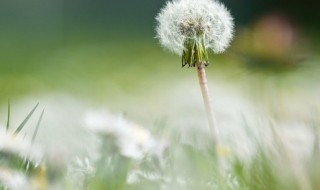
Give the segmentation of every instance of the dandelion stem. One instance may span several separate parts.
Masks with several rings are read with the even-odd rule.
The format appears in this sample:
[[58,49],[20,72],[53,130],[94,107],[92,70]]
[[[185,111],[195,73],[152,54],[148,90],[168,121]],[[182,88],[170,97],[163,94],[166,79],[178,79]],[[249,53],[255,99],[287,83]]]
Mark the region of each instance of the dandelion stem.
[[215,121],[213,115],[213,111],[211,103],[211,97],[210,99],[208,84],[205,70],[206,64],[207,63],[201,63],[199,60],[199,54],[198,49],[196,44],[195,49],[195,61],[197,66],[197,70],[198,74],[199,82],[203,98],[207,116],[209,125],[213,138],[215,145],[218,145],[219,141],[218,136],[219,136],[219,132],[215,124]]

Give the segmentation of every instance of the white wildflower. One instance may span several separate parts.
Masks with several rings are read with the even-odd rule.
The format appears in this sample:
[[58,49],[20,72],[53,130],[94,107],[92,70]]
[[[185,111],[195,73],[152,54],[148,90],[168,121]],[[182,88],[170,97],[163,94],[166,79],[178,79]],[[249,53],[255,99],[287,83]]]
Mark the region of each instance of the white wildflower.
[[194,66],[192,62],[194,50],[194,45],[198,46],[200,61],[208,61],[206,50],[209,49],[216,53],[221,53],[228,47],[233,36],[233,19],[224,5],[214,0],[173,0],[168,2],[158,15],[156,19],[158,20],[157,35],[162,45],[178,55],[182,55],[185,62],[190,66]]
[[140,179],[146,179],[152,181],[161,181],[170,182],[170,179],[161,175],[161,172],[145,172],[141,170],[132,170],[128,175],[128,176],[127,180],[128,184],[136,184],[141,182],[142,180]]
[[87,157],[86,157],[82,159],[78,157],[76,157],[74,161],[72,162],[73,163],[68,165],[68,176],[74,183],[77,187],[79,189],[83,189],[84,183],[86,179],[86,178],[94,176],[96,169],[94,168],[92,160],[91,160]]
[[[27,178],[23,173],[11,170],[11,169],[4,168],[0,168],[0,183],[6,187],[5,189],[18,190],[22,190],[20,189],[28,190],[32,188],[28,182]],[[1,186],[0,187],[2,190]]]
[[99,134],[106,135],[110,135],[115,137],[116,143],[119,149],[121,154],[130,158],[137,159],[142,159],[145,155],[149,153],[155,145],[155,139],[151,135],[148,130],[145,129],[132,122],[126,120],[120,116],[114,116],[106,112],[89,112],[85,118],[86,126],[93,131]]
[[38,163],[41,161],[42,155],[42,154],[40,150],[37,146],[32,145],[30,141],[21,137],[20,134],[15,135],[10,131],[6,131],[3,126],[2,128],[0,125],[0,153],[8,153],[19,156],[19,157],[23,159],[27,158],[30,160],[36,162],[34,163]]

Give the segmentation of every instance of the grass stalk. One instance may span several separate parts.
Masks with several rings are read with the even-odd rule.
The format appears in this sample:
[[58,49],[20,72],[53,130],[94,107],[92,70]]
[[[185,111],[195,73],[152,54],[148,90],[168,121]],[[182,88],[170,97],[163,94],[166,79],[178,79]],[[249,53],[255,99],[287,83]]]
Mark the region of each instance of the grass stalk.
[[10,125],[10,115],[11,109],[10,104],[10,100],[8,100],[8,109],[7,120],[6,129],[8,132]]

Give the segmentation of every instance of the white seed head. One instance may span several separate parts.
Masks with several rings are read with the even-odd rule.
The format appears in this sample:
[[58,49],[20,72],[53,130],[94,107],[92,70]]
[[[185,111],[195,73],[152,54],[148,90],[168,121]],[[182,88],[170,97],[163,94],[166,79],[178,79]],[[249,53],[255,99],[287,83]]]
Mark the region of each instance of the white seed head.
[[157,28],[157,35],[162,45],[178,55],[181,55],[185,49],[184,42],[188,39],[200,40],[201,37],[204,41],[204,45],[206,49],[210,49],[216,53],[221,53],[228,47],[233,36],[233,19],[224,5],[214,0],[174,0],[167,2],[166,6],[162,9],[156,18],[158,23]]

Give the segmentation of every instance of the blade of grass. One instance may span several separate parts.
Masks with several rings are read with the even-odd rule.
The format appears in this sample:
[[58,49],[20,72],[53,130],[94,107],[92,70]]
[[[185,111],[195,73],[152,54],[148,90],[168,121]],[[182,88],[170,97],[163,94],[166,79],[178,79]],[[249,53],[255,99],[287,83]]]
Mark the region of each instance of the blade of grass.
[[7,122],[6,129],[8,132],[8,130],[10,126],[10,100],[8,100],[8,113]]
[[31,111],[28,115],[18,127],[14,133],[15,135],[19,133],[23,128],[32,115],[34,111],[35,111],[39,104],[38,102],[37,104]]
[[32,141],[32,144],[35,140],[36,136],[38,132],[39,127],[43,117],[45,109],[44,108],[39,118],[37,123],[36,128],[33,135],[31,143]]

